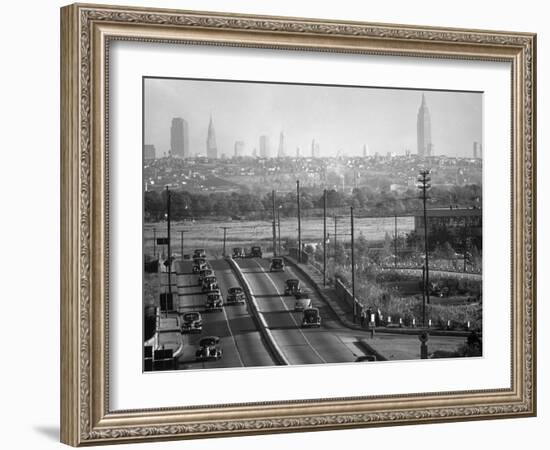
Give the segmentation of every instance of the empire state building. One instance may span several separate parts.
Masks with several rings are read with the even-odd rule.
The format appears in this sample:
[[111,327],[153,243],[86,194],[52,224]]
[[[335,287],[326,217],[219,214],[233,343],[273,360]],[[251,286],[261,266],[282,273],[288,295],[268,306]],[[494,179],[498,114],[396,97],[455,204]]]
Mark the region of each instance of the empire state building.
[[417,154],[422,157],[427,157],[432,156],[432,151],[433,147],[431,133],[431,122],[429,110],[426,104],[425,96],[423,93],[421,105],[418,111],[417,120]]

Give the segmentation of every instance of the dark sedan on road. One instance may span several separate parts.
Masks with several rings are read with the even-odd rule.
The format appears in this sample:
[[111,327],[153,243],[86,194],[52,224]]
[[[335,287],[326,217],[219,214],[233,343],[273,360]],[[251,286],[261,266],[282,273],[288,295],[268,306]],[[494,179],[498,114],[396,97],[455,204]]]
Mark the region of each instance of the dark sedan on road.
[[207,294],[206,304],[205,307],[206,311],[222,310],[223,306],[223,301],[220,293],[216,292],[211,292]]
[[205,258],[206,256],[205,249],[201,248],[197,249],[195,249],[194,252],[193,257],[196,258]]
[[204,269],[199,271],[198,284],[201,285],[204,279],[205,278],[209,276],[213,276],[214,274],[213,270],[208,268],[204,268]]
[[317,327],[321,327],[321,319],[318,308],[308,308],[303,311],[302,326],[304,328]]
[[227,304],[236,304],[245,303],[245,295],[243,289],[240,287],[232,287],[228,289],[227,297],[226,302],[227,300]]
[[285,271],[285,267],[283,259],[281,258],[275,257],[277,258],[272,258],[270,266],[270,272],[274,272]]
[[199,361],[216,360],[221,359],[222,355],[222,350],[219,344],[220,338],[216,336],[210,336],[201,339],[199,343],[199,347],[196,351],[196,360]]
[[211,290],[219,288],[218,287],[218,283],[216,277],[212,275],[205,277],[202,282],[202,288],[203,292]]
[[182,319],[182,333],[202,333],[202,315],[198,312],[191,312],[183,314]]
[[296,295],[300,293],[301,289],[300,285],[300,281],[297,279],[287,279],[285,283],[284,295]]
[[261,247],[257,246],[253,246],[252,248],[251,246],[251,251],[249,255],[249,257],[254,258],[262,258],[262,252]]

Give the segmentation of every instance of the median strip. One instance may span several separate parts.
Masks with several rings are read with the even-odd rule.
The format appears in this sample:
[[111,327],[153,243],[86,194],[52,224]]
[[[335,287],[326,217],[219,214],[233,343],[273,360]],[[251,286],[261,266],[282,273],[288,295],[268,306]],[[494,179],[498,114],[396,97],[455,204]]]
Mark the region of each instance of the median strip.
[[289,362],[276,342],[268,326],[262,313],[260,312],[259,307],[253,295],[249,284],[237,263],[231,258],[226,258],[237,279],[241,283],[251,311],[258,325],[259,330],[271,353],[277,365],[289,365]]

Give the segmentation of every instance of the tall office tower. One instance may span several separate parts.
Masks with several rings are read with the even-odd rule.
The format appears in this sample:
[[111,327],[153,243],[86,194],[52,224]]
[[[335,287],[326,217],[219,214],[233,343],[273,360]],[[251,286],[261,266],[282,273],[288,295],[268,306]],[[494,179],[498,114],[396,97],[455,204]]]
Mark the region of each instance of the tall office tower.
[[433,149],[431,133],[431,122],[429,110],[426,104],[425,96],[423,93],[421,105],[418,111],[417,120],[417,154],[422,157],[428,157],[432,155],[432,149]]
[[300,147],[297,147],[296,150],[296,158],[300,158]]
[[145,144],[143,150],[143,155],[144,161],[150,161],[155,159],[156,157],[156,150],[154,145],[149,145]]
[[481,147],[479,142],[475,141],[473,143],[473,158],[476,159],[481,158]]
[[281,131],[280,135],[278,151],[277,157],[280,158],[282,158],[286,156],[285,147],[284,137],[284,133]]
[[314,158],[318,158],[320,153],[319,144],[319,143],[314,140],[316,139],[313,139],[311,145],[311,157]]
[[210,159],[216,159],[218,156],[218,152],[216,143],[215,132],[212,119],[210,115],[210,119],[208,129],[208,133],[206,145],[206,156]]
[[269,158],[270,156],[269,140],[268,136],[264,135],[262,135],[261,137],[260,135],[259,147],[260,157],[263,158]]
[[171,155],[180,158],[185,158],[189,157],[189,138],[188,125],[187,121],[179,117],[172,118],[170,135],[171,149],[170,147]]
[[234,156],[235,158],[243,156],[244,152],[245,143],[241,140],[237,140],[239,141],[235,141],[234,148]]
[[363,158],[366,158],[368,156],[369,152],[369,150],[366,144],[363,147]]

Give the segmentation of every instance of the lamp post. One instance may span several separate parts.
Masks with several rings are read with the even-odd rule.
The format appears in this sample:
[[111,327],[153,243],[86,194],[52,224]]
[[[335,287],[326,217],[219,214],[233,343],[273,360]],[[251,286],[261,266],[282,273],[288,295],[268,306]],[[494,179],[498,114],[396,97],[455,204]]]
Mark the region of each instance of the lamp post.
[[281,254],[281,232],[280,215],[280,211],[282,207],[280,204],[277,210],[278,231],[278,251],[279,257]]
[[352,286],[352,293],[353,315],[353,321],[356,322],[357,309],[356,305],[355,290],[355,269],[354,246],[354,210],[353,205],[350,209],[351,234],[351,264]]

